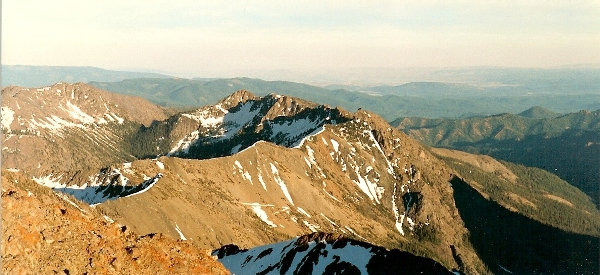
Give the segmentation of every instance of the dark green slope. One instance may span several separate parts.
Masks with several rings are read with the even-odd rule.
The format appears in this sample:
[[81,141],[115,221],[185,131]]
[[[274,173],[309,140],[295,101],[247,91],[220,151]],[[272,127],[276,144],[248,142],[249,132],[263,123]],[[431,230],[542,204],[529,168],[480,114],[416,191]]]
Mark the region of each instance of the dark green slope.
[[506,114],[478,118],[460,119],[431,120],[420,118],[404,118],[395,120],[392,124],[413,137],[435,147],[451,148],[468,152],[488,155],[508,161],[541,168],[556,174],[563,179],[576,186],[589,195],[596,203],[600,203],[600,110],[592,112],[582,111],[551,118],[531,118],[518,115]]
[[451,181],[454,189],[454,198],[461,217],[470,231],[469,238],[478,254],[491,270],[496,274],[599,274],[599,238],[566,232],[530,219],[520,214],[508,210],[485,198],[466,183],[458,178]]

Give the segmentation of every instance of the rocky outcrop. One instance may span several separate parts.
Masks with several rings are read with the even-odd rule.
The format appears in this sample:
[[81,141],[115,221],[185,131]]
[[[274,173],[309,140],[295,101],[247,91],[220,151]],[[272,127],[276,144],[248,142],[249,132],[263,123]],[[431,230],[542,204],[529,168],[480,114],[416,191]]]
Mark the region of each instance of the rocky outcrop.
[[215,105],[205,107],[189,112],[181,113],[170,119],[141,128],[132,139],[132,153],[141,158],[159,155],[175,156],[184,158],[203,159],[232,155],[249,147],[259,141],[266,141],[288,147],[296,147],[306,137],[314,134],[322,130],[324,125],[333,125],[347,121],[353,117],[349,113],[339,109],[313,103],[300,99],[272,94],[264,97],[258,97],[247,91],[241,90],[225,98]]
[[208,251],[199,249],[188,242],[176,241],[161,234],[136,235],[126,226],[117,224],[107,216],[103,217],[95,210],[69,196],[56,193],[29,180],[18,174],[3,170],[2,178],[2,274],[174,274],[228,274],[227,270],[210,256]]

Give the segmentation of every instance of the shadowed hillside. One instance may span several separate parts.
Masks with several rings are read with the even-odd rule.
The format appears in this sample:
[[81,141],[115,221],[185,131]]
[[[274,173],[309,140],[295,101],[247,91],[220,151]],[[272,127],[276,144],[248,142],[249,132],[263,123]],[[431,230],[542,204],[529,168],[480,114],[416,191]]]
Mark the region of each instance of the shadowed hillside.
[[454,192],[454,198],[460,214],[470,232],[470,240],[478,254],[487,265],[494,273],[503,274],[513,273],[520,274],[576,274],[599,274],[599,238],[569,233],[542,224],[510,211],[489,200],[487,200],[465,182],[455,177],[451,181]]

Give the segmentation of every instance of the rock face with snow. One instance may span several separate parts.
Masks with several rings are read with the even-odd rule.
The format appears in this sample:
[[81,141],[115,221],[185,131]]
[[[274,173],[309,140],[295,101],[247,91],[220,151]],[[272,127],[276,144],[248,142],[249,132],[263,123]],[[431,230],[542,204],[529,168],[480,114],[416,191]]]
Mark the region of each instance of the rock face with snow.
[[324,125],[341,123],[348,120],[349,114],[342,110],[314,104],[300,99],[272,94],[264,97],[258,97],[247,91],[241,90],[222,100],[213,106],[209,106],[192,111],[179,114],[166,121],[155,123],[148,127],[142,127],[134,139],[139,141],[134,144],[134,154],[140,157],[163,155],[175,156],[189,158],[204,159],[231,155],[243,150],[260,140],[272,142],[276,144],[288,147],[298,146],[305,137],[323,130]]
[[36,88],[7,87],[2,90],[2,163],[4,168],[17,168],[28,174],[35,176],[41,182],[52,185],[79,185],[99,169],[113,163],[129,161],[135,159],[130,153],[130,137],[143,123],[148,125],[155,120],[164,120],[166,115],[164,110],[141,98],[119,95],[99,90],[85,84],[65,84],[59,83],[48,87]]
[[287,241],[253,248],[248,250],[243,250],[234,245],[229,245],[213,251],[213,255],[218,256],[220,262],[234,274],[452,274],[440,264],[430,259],[416,256],[410,253],[400,251],[396,249],[390,250],[360,241],[349,239],[339,234],[328,234],[319,232],[306,235]]

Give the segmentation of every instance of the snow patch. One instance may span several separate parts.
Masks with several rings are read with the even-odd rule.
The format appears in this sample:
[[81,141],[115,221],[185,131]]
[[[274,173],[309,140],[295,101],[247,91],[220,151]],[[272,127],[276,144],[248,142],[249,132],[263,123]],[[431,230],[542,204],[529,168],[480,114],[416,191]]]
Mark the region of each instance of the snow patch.
[[[252,109],[254,102],[247,102],[242,104],[236,112],[230,112],[226,110],[219,104],[214,107],[224,114],[217,116],[210,115],[210,111],[215,109],[208,108],[198,112],[189,114],[182,114],[182,117],[186,117],[200,123],[202,127],[216,130],[217,135],[201,137],[210,137],[214,139],[211,142],[223,140],[231,138],[247,124],[251,122],[258,114],[260,112],[260,108],[256,108]],[[167,155],[172,155],[179,152],[188,153],[189,148],[193,142],[200,138],[200,130],[197,129],[183,137],[170,151]],[[241,144],[231,149],[232,154],[238,153],[239,149],[241,149]]]
[[257,176],[260,184],[261,184],[264,190],[267,191],[266,183],[264,181],[261,174],[259,173]]
[[30,125],[32,129],[42,128],[44,129],[48,129],[52,132],[56,134],[60,134],[59,130],[65,127],[75,127],[85,129],[85,126],[81,124],[77,124],[63,119],[54,115],[49,116],[39,120],[38,122],[35,118],[30,120]]
[[126,162],[128,163],[123,163],[123,171],[126,173],[130,174],[134,174],[134,171],[130,169],[132,168],[132,163],[130,162]]
[[43,177],[36,178],[38,177],[33,177],[33,180],[37,183],[44,186],[51,188],[65,188],[67,184],[63,184],[59,182],[62,177],[62,175],[61,175],[57,177],[53,177],[53,173]]
[[[125,177],[121,175],[118,169],[114,169],[109,176],[104,179],[105,183],[100,180],[99,175],[92,177],[82,186],[68,186],[62,185],[53,188],[58,191],[72,195],[76,198],[89,204],[91,207],[109,200],[121,197],[128,197],[143,193],[150,189],[162,176],[160,173],[136,186],[126,186],[125,184],[130,181]],[[118,174],[118,180],[121,184],[120,186],[112,184],[112,182],[115,178]],[[47,180],[42,178],[42,183]],[[44,184],[48,185],[47,182]]]
[[81,208],[77,204],[70,200],[68,196],[64,194],[60,193],[55,193],[56,195],[70,204],[79,210],[84,213],[88,213]]
[[320,226],[315,224],[312,224],[305,220],[303,220],[304,225],[308,227],[312,232],[318,232],[318,231],[320,228]]
[[240,162],[237,159],[234,163],[234,164],[238,169],[239,172],[243,179],[248,180],[252,185],[253,183],[252,178],[248,171],[245,171],[242,166]]
[[513,272],[512,272],[503,266],[499,264],[497,265],[504,271],[510,274],[513,274]]
[[123,124],[124,122],[124,118],[122,118],[118,116],[117,116],[114,112],[110,114],[115,118],[113,119],[116,119],[118,124]]
[[91,116],[84,112],[77,106],[73,104],[69,101],[67,99],[66,106],[67,104],[67,109],[61,108],[67,112],[72,118],[79,121],[84,124],[91,124],[95,122],[95,118]]
[[170,156],[179,151],[180,151],[184,153],[188,153],[190,147],[193,141],[197,140],[199,137],[199,132],[200,131],[196,130],[190,133],[180,140],[178,142],[169,152],[166,156]]
[[409,224],[409,228],[411,231],[414,230],[415,223],[413,221],[410,217],[406,217],[406,219]]
[[187,239],[184,235],[180,229],[177,224],[175,224],[175,228],[180,237],[180,239],[186,241],[184,240],[188,240]]
[[[300,140],[291,144],[291,147],[294,148],[301,148],[305,141],[321,133],[325,130],[325,126],[324,125],[319,128],[318,128],[307,134]],[[296,138],[297,138],[297,136],[293,137]]]
[[223,123],[224,116],[220,116],[216,117],[208,115],[208,110],[204,110],[198,114],[182,114],[182,116],[189,118],[198,122],[205,128],[214,127],[222,123]]
[[12,131],[10,127],[14,119],[14,111],[12,111],[9,107],[3,106],[2,106],[0,110],[1,112],[1,118],[2,128],[8,132]]
[[231,149],[231,154],[233,154],[238,153],[242,145],[240,144],[239,144],[235,146]]
[[112,224],[113,222],[114,224],[114,220],[108,216],[107,215],[103,215],[103,218],[108,222]]
[[382,197],[384,191],[382,187],[377,186],[377,184],[370,181],[367,176],[363,177],[360,173],[360,168],[357,164],[354,168],[354,170],[358,180],[352,180],[359,188],[364,193],[372,200],[379,204]]
[[277,225],[270,220],[269,221],[267,213],[260,207],[263,206],[274,206],[272,205],[262,205],[258,203],[245,203],[243,204],[251,206],[251,208],[255,213],[263,222],[272,227],[277,227]]
[[255,105],[254,102],[245,102],[240,106],[238,111],[229,113],[226,114],[223,119],[223,123],[225,132],[221,139],[229,139],[238,132],[247,124],[251,122],[260,112],[260,108],[255,108],[253,111],[252,108]]
[[[295,245],[296,239],[282,242],[253,248],[248,251],[226,256],[219,260],[222,264],[234,274],[252,274],[265,273],[270,267],[274,267],[269,274],[282,274],[281,265],[284,255],[296,255],[291,259],[287,273],[295,273],[299,271],[300,266],[304,264],[307,256],[316,246],[318,242],[311,242],[307,244],[307,248],[300,251],[295,251],[291,254],[292,250],[297,250]],[[367,274],[367,265],[373,255],[368,248],[349,244],[341,248],[334,248],[332,244],[325,243],[324,252],[318,255],[319,259],[315,260],[312,269],[312,274],[325,274],[325,269],[335,261],[341,261],[350,263],[358,268],[359,274]],[[271,251],[269,254],[265,251]]]
[[330,219],[327,216],[322,213],[319,214],[326,219],[334,228],[338,227],[338,225]]
[[155,177],[150,179],[150,180],[144,182],[143,185],[146,185],[143,189],[135,193],[130,194],[125,196],[126,197],[130,197],[132,196],[141,194],[146,192],[154,186],[159,180],[159,179],[163,177],[164,176],[160,173],[155,176]]
[[363,237],[357,234],[352,228],[348,226],[344,226],[344,228],[345,228],[350,232],[360,238],[366,241],[366,240],[368,240]]
[[311,218],[311,215],[309,214],[303,209],[299,207],[297,207],[297,210],[301,213],[309,218]]
[[312,165],[310,161],[305,157],[304,156],[304,160],[308,167],[311,168],[312,168]]
[[339,144],[336,140],[332,139],[330,140],[332,145],[334,148],[335,152],[339,152]]
[[293,201],[288,191],[287,187],[285,183],[281,178],[279,174],[278,170],[273,163],[270,163],[272,173],[274,177],[275,182],[279,185],[284,195],[291,205],[294,205]]
[[311,168],[312,168],[312,166],[316,167],[321,176],[321,177],[326,178],[326,176],[323,171],[318,165],[316,161],[316,159],[314,155],[314,151],[311,147],[307,145],[305,148],[306,148],[309,159],[308,160],[311,165],[308,166]]
[[338,202],[340,202],[337,198],[328,192],[323,188],[324,193],[328,195],[329,197]]
[[387,164],[388,169],[387,170],[388,174],[392,175],[394,174],[392,166],[385,154],[380,146],[378,142],[371,131],[364,131],[368,133],[370,139],[373,143],[372,147],[373,146],[376,147],[378,150],[382,155]]
[[394,181],[394,186],[392,196],[392,207],[393,213],[395,217],[395,226],[398,231],[403,235],[404,235],[404,232],[402,226],[403,217],[402,216],[402,221],[400,221],[400,216],[396,202],[396,188],[397,186],[395,182]]

